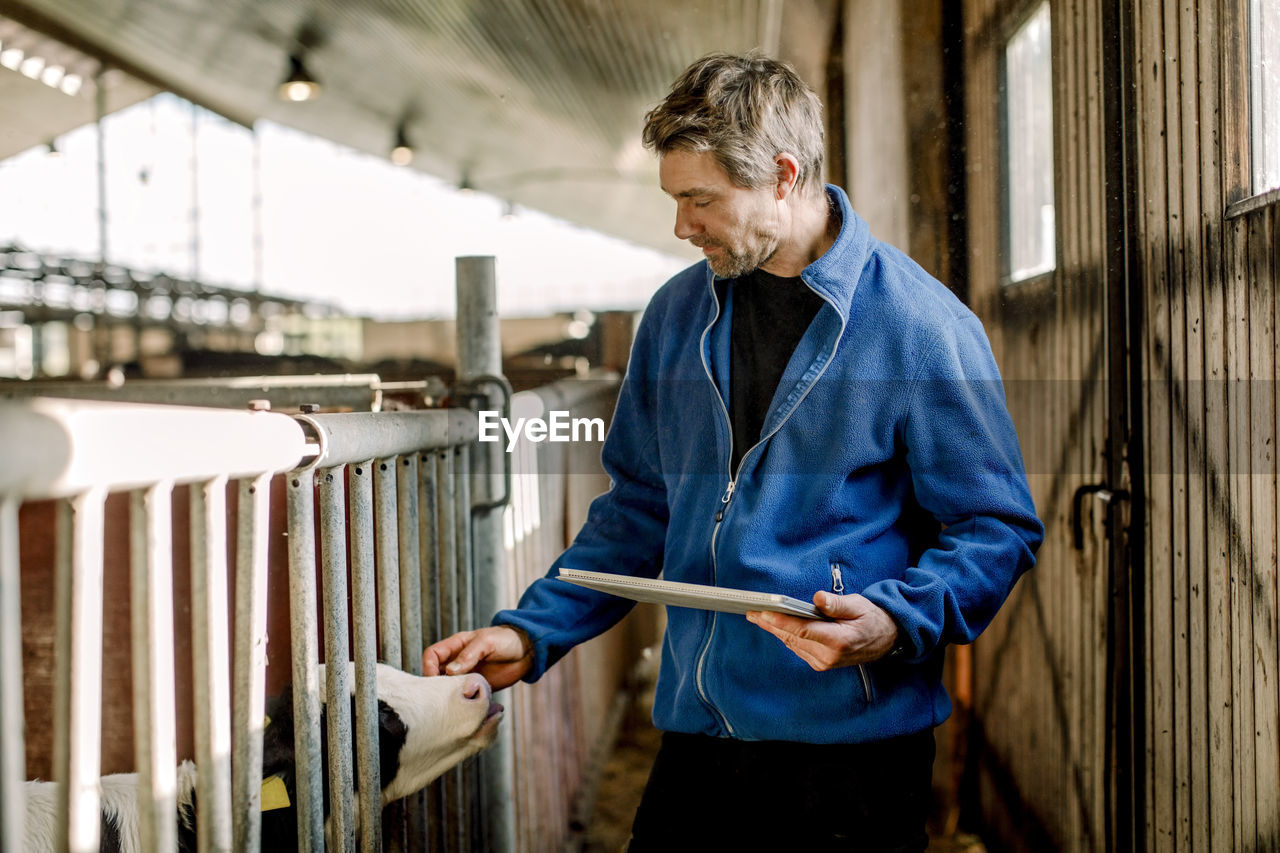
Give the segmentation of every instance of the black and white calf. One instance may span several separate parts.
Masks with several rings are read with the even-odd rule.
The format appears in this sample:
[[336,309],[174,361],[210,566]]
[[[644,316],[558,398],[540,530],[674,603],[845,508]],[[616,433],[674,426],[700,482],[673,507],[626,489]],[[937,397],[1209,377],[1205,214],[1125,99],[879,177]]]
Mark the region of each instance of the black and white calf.
[[[480,675],[419,677],[380,664],[377,668],[379,723],[379,758],[383,805],[418,791],[453,766],[493,743],[503,712],[502,706],[492,701],[490,686]],[[280,777],[291,805],[262,813],[262,850],[295,850],[297,843],[293,708],[291,691],[287,690],[268,702],[263,748],[263,778]],[[107,776],[102,778],[102,850],[132,853],[139,848],[138,775],[130,773]],[[56,783],[27,782],[25,850],[34,853],[56,849]],[[196,800],[196,766],[187,760],[177,767],[178,823],[180,850],[194,851],[199,812]],[[325,772],[325,811],[328,815],[328,780]]]

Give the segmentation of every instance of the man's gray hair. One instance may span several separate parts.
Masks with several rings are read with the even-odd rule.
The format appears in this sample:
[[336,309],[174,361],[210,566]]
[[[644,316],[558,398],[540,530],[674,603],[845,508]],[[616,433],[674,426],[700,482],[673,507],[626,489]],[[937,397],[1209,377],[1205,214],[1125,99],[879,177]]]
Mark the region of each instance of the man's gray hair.
[[798,186],[803,189],[822,188],[824,151],[822,107],[817,95],[804,83],[791,66],[754,51],[745,55],[714,53],[699,59],[676,80],[666,98],[646,115],[642,138],[645,146],[661,155],[674,150],[712,153],[735,185],[756,190],[773,184],[777,179],[776,155],[788,151],[799,160]]

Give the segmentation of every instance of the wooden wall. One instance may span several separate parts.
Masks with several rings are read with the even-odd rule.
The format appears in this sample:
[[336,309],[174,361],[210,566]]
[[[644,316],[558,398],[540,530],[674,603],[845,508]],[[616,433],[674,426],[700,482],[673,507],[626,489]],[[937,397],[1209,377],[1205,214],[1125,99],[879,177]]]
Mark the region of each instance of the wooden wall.
[[984,818],[992,844],[1016,849],[1093,849],[1103,846],[1105,619],[1107,609],[1106,540],[1092,504],[1086,504],[1084,548],[1077,551],[1071,537],[1072,494],[1079,486],[1102,480],[1106,387],[1101,159],[1103,118],[1099,92],[1100,18],[1085,0],[1058,2],[1052,8],[1056,195],[1058,238],[1056,272],[1007,286],[1002,251],[1003,191],[1000,79],[1004,45],[1036,3],[969,0],[964,5],[970,264],[970,301],[988,329],[1004,378],[1038,510],[1047,528],[1036,568],[1021,580],[994,623],[974,646],[972,761],[967,784],[972,810]]
[[[1033,3],[966,0],[964,9],[971,302],[985,321],[997,350],[1047,536],[1039,562],[974,650],[973,804],[988,826],[992,844],[1013,849],[1099,850],[1107,841],[1108,747],[1121,732],[1108,724],[1107,645],[1121,628],[1109,614],[1108,560],[1113,543],[1135,575],[1136,685],[1137,788],[1142,814],[1122,815],[1128,791],[1117,792],[1117,817],[1134,820],[1138,846],[1158,850],[1251,850],[1280,848],[1280,687],[1277,683],[1277,344],[1280,212],[1275,203],[1229,219],[1228,205],[1248,195],[1247,3],[1156,0],[1119,4],[1126,28],[1110,25],[1098,0],[1052,0],[1058,268],[1053,275],[1028,283],[1001,287],[1001,147],[999,64],[1004,43]],[[1108,384],[1125,380],[1125,350],[1140,363],[1140,382],[1120,420],[1140,439],[1129,465],[1142,481],[1110,484],[1137,490],[1132,553],[1121,536],[1109,539],[1098,501],[1085,500],[1081,551],[1071,543],[1071,496],[1078,486],[1106,479]],[[1106,324],[1108,295],[1123,299],[1121,276],[1107,274],[1107,201],[1123,195],[1134,205],[1127,245],[1137,315],[1127,342],[1124,325]],[[1132,82],[1128,142],[1105,117],[1107,58],[1119,55]],[[1127,182],[1104,183],[1110,157],[1127,157]]]
[[1230,202],[1248,195],[1247,22],[1244,2],[1159,2],[1136,3],[1137,177],[1141,202],[1138,224],[1146,308],[1145,334],[1140,342],[1147,385],[1147,578],[1146,837],[1155,850],[1254,850],[1280,847],[1280,747],[1278,740],[1276,530],[1276,290],[1280,280],[1276,204],[1235,219],[1223,216]]

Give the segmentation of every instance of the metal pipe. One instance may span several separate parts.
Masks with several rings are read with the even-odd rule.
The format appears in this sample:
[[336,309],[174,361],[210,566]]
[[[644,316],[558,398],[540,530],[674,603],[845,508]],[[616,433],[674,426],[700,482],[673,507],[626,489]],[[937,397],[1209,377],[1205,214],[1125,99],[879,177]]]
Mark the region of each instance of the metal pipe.
[[[422,675],[422,656],[423,648],[421,561],[419,538],[419,476],[418,457],[417,453],[400,456],[396,469],[396,497],[400,623],[400,658],[402,670],[417,675]],[[417,792],[409,797],[405,807],[408,831],[404,842],[410,853],[420,853],[427,849],[425,832],[427,816],[425,793]]]
[[225,497],[227,482],[222,476],[190,488],[191,574],[195,738],[198,774],[197,795],[202,817],[197,826],[200,851],[231,851],[232,845],[230,703],[227,567],[227,539]]
[[351,604],[354,644],[355,696],[355,731],[359,840],[362,853],[379,853],[382,847],[381,832],[381,788],[378,745],[379,723],[376,675],[377,637],[375,576],[373,459],[348,466],[350,494],[348,516],[348,531],[350,546]]
[[456,486],[454,459],[449,451],[435,453],[435,462],[437,471],[436,492],[436,511],[438,520],[437,539],[437,549],[439,556],[438,592],[441,637],[447,637],[460,630],[458,607],[458,571],[456,538],[458,529],[456,519],[457,507],[453,497]]
[[[457,320],[456,324],[457,380],[459,385],[470,385],[483,377],[488,380],[482,388],[496,380],[502,383],[501,333],[497,308],[497,294],[494,258],[488,255],[456,258],[456,290]],[[484,456],[484,463],[477,466],[478,476],[474,488],[477,501],[482,504],[491,502],[502,496],[505,490],[503,481],[504,463],[508,461],[500,442],[478,447],[477,452]],[[500,407],[497,384],[486,392],[487,402],[483,408],[496,409]]]
[[131,586],[133,716],[135,736],[135,760],[139,784],[139,837],[143,851],[168,851],[177,847],[176,818],[176,731],[173,596],[171,483],[159,483],[147,489],[131,492]]
[[321,450],[314,464],[323,467],[354,463],[428,449],[442,449],[475,440],[479,434],[476,413],[461,409],[400,412],[313,414],[298,416],[298,420],[310,425],[319,438]]
[[238,484],[234,675],[235,681],[233,719],[233,788],[232,792],[235,850],[258,850],[260,845],[261,816],[262,744],[264,717],[267,652],[268,540],[271,474],[263,474],[256,478],[239,480]]
[[407,454],[399,458],[396,482],[397,498],[398,565],[400,573],[400,583],[401,669],[416,675],[422,675],[423,628],[421,607],[422,593],[419,543],[418,455]]
[[443,638],[439,601],[440,574],[438,476],[435,453],[423,453],[418,456],[419,478],[420,560],[422,601],[421,606],[421,618],[424,644],[429,645]]
[[[456,262],[458,380],[462,383],[484,376],[502,376],[501,333],[497,308],[495,265],[493,257],[461,257]],[[484,835],[477,840],[483,850],[504,853],[514,849],[515,822],[514,727],[503,725],[494,744],[479,757]],[[485,624],[495,611],[512,604],[505,562],[503,509],[476,511],[471,539],[474,586],[473,610],[476,625]],[[510,479],[504,483],[504,467],[512,462],[497,443],[489,445],[476,445],[471,452],[475,470],[471,479],[476,503],[489,503],[510,487]]]
[[[438,590],[438,604],[442,637],[447,637],[462,629],[459,614],[460,586],[461,575],[458,560],[458,538],[457,507],[454,496],[458,487],[453,453],[447,450],[436,453],[437,481],[438,545],[439,561]],[[461,800],[462,782],[460,769],[456,767],[444,773],[441,782],[445,836],[444,849],[462,852],[465,846],[465,834],[462,829],[464,813]]]
[[454,468],[454,486],[453,493],[455,532],[454,536],[455,562],[457,569],[457,620],[458,630],[471,630],[477,623],[474,596],[474,575],[471,544],[472,532],[470,476],[470,458],[467,447],[455,447],[452,452]]
[[[424,645],[429,645],[442,638],[440,598],[440,569],[438,499],[439,478],[435,453],[420,453],[418,457],[418,507],[419,511],[421,592],[421,620]],[[445,824],[442,803],[442,779],[437,779],[430,784],[423,795],[426,812],[427,847],[432,850],[445,849]]]
[[22,454],[10,454],[0,468],[0,493],[19,493],[28,498],[70,497],[90,490],[125,491],[168,480],[177,483],[202,482],[217,477],[234,478],[292,469],[309,457],[303,427],[288,416],[273,413],[42,398],[0,402],[0,447],[23,447]]
[[13,495],[2,495],[0,499],[0,687],[0,776],[0,853],[20,853],[24,842],[25,798],[23,783],[25,772],[20,561],[19,546],[19,499]]
[[5,384],[0,390],[0,399],[26,399],[36,397],[58,397],[141,404],[170,404],[238,410],[245,410],[254,399],[268,399],[275,410],[294,409],[322,398],[328,407],[359,412],[376,411],[380,403],[381,382],[376,374],[326,374],[310,376],[258,376],[174,379],[130,379],[122,385],[114,386],[104,381],[78,382],[40,381]]
[[60,849],[75,853],[98,851],[100,839],[100,773],[101,711],[103,552],[105,490],[90,489],[59,505],[56,570],[56,612],[57,616],[54,774],[61,786],[58,793],[57,822]]
[[376,551],[378,616],[377,624],[380,646],[379,661],[398,668],[402,657],[400,613],[401,592],[400,585],[398,520],[397,505],[398,458],[393,457],[376,460],[373,464]]
[[[474,569],[471,545],[472,532],[470,458],[470,447],[462,446],[453,448],[452,453],[455,471],[453,497],[455,508],[454,516],[456,528],[454,537],[458,623],[458,630],[472,630],[477,624],[474,595]],[[471,850],[481,828],[480,780],[474,763],[466,763],[457,768],[459,787],[457,793],[457,828],[460,838],[459,851]]]
[[325,628],[326,718],[328,734],[329,817],[328,828],[330,835],[328,848],[355,853],[354,822],[351,713],[350,655],[347,604],[345,502],[345,487],[342,467],[322,470],[319,478],[323,617]]
[[296,792],[299,853],[324,853],[323,793],[321,770],[320,709],[318,667],[318,648],[314,492],[314,470],[308,468],[291,473],[287,481],[287,526],[289,555],[290,633],[291,638]]

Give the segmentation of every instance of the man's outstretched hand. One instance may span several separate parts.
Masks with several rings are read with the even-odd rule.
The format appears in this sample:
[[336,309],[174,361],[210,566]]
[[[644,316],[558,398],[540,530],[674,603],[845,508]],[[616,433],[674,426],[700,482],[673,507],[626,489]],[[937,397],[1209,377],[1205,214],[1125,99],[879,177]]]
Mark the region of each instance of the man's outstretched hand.
[[527,637],[521,632],[508,626],[492,626],[476,630],[456,633],[426,648],[423,654],[423,676],[458,675],[474,671],[485,677],[495,691],[503,689],[519,681],[532,668],[532,647]]
[[775,636],[815,670],[820,671],[872,662],[888,654],[897,641],[898,626],[884,610],[859,594],[837,595],[818,591],[812,600],[819,611],[835,621],[802,618],[775,612],[752,611],[747,614],[747,619]]

